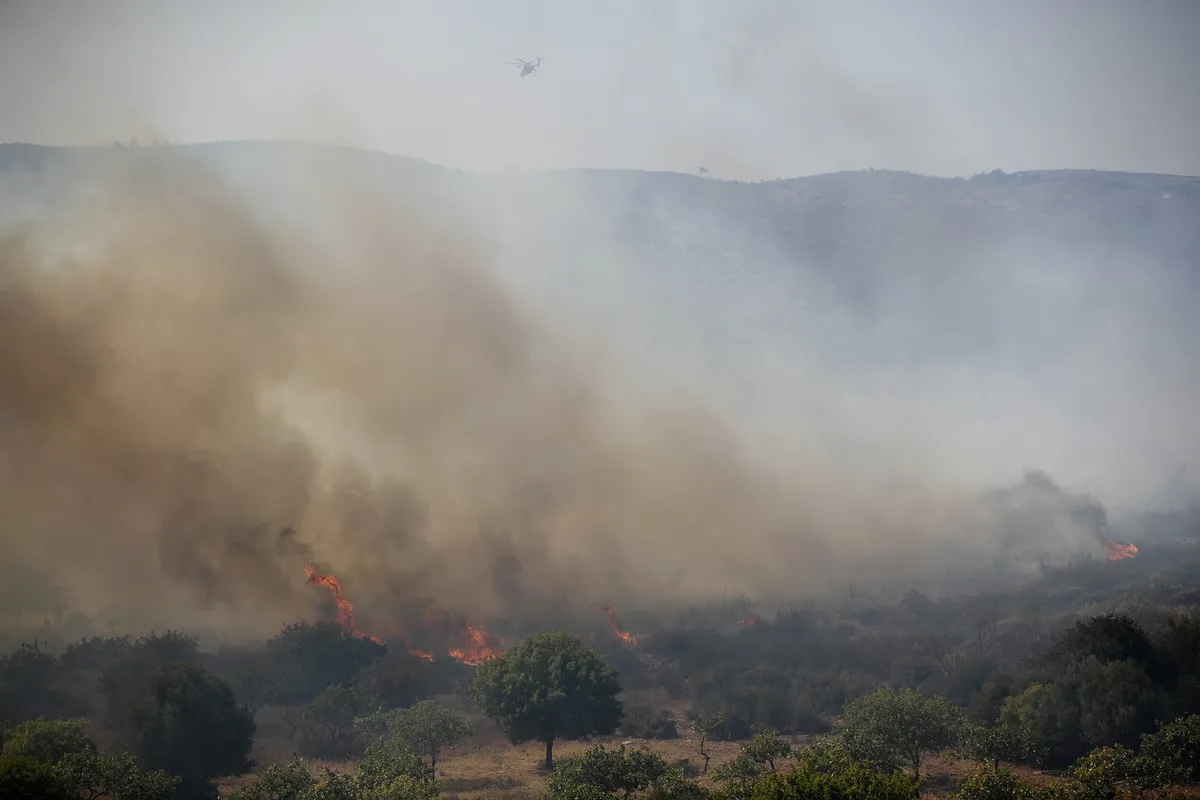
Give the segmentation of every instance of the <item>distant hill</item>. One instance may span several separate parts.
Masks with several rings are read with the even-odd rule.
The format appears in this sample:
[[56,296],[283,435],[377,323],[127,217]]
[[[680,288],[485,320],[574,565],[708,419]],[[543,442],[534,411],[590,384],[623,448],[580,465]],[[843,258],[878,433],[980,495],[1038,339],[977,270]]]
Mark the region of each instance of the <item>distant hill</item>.
[[[1041,301],[1026,277],[996,285],[996,275],[1032,270],[1078,278],[1092,268],[1097,278],[1118,269],[1172,281],[1200,300],[1200,177],[1082,170],[997,171],[968,178],[941,178],[884,170],[843,172],[754,183],[727,181],[678,173],[592,169],[481,176],[405,157],[354,149],[292,143],[231,142],[161,147],[56,148],[22,144],[0,145],[0,220],[5,219],[5,186],[18,186],[23,203],[33,194],[52,203],[51,195],[104,159],[169,159],[186,155],[218,166],[249,191],[292,201],[304,194],[294,182],[318,170],[355,180],[434,215],[468,214],[499,226],[518,243],[512,256],[557,265],[564,286],[576,291],[582,273],[611,271],[614,265],[652,280],[654,290],[722,315],[723,328],[752,323],[788,331],[799,315],[785,304],[771,317],[757,297],[739,304],[737,292],[794,290],[816,304],[845,306],[868,316],[887,306],[927,320],[918,333],[855,329],[865,348],[879,354],[894,348],[927,353],[985,345],[1005,323],[996,306]],[[40,175],[54,180],[11,182],[14,175]],[[1051,331],[1055,314],[1047,310],[1043,324]]]
[[410,182],[424,189],[432,185],[448,189],[512,193],[527,203],[568,189],[603,202],[613,219],[623,222],[628,233],[661,245],[670,239],[671,222],[726,222],[707,231],[714,236],[732,228],[776,238],[813,257],[852,256],[854,250],[977,236],[1048,237],[1070,242],[1100,242],[1145,247],[1193,261],[1200,257],[1200,177],[1071,169],[987,173],[968,178],[942,178],[885,170],[850,171],[751,183],[728,181],[677,173],[628,170],[586,169],[485,176],[442,167],[413,158],[350,148],[282,142],[229,142],[148,147],[49,147],[27,144],[0,144],[0,175],[11,170],[38,170],[64,164],[81,168],[111,156],[150,159],[182,153],[221,165],[263,174],[308,168],[318,157],[324,167],[368,177],[377,184]]

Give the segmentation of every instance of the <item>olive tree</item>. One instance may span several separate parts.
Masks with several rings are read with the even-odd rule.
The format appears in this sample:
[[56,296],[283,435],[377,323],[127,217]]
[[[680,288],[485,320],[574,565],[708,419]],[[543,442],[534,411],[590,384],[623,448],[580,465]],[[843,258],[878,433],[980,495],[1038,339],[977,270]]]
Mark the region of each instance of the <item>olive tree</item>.
[[903,765],[911,768],[915,779],[919,782],[922,764],[926,755],[942,751],[958,744],[963,723],[961,711],[941,697],[925,698],[911,688],[895,692],[889,689],[880,689],[861,697],[846,706],[840,735],[853,759],[868,761],[885,770]]
[[358,720],[360,729],[381,739],[385,735],[418,753],[429,757],[431,767],[436,768],[439,753],[446,747],[452,747],[462,738],[471,733],[471,725],[463,715],[451,709],[446,708],[431,700],[426,700],[407,708],[380,712]]
[[479,710],[498,723],[514,745],[528,741],[544,742],[546,769],[553,769],[553,744],[558,739],[574,739],[596,734],[612,734],[621,721],[623,707],[617,696],[620,690],[616,675],[596,649],[588,647],[579,637],[568,632],[553,631],[536,634],[526,639],[500,657],[486,661],[477,668],[472,693]]

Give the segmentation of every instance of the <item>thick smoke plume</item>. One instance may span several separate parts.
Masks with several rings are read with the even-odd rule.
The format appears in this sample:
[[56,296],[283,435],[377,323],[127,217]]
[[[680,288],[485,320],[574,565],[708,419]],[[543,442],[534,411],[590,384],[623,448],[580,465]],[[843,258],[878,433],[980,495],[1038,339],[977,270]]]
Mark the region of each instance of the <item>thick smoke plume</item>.
[[67,197],[0,242],[0,543],[9,562],[48,576],[18,601],[37,611],[52,603],[102,616],[117,625],[200,624],[259,634],[321,611],[329,593],[307,583],[304,566],[314,562],[340,577],[363,629],[386,637],[403,631],[433,608],[480,617],[503,615],[547,618],[583,610],[603,596],[625,603],[684,602],[726,591],[802,595],[885,574],[896,580],[928,568],[934,548],[958,536],[954,555],[988,546],[985,537],[961,535],[969,498],[942,487],[863,478],[830,466],[798,447],[753,448],[699,397],[644,382],[610,355],[532,312],[492,273],[488,237],[468,223],[402,203],[312,163],[309,190],[323,222],[317,229],[286,224],[197,162],[164,150],[134,158],[117,155],[75,182]]

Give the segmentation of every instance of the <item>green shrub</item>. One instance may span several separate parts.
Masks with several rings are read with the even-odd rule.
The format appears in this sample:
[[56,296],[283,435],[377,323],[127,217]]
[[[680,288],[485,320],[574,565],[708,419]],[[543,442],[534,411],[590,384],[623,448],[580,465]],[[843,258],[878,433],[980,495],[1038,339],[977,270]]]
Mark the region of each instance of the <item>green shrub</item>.
[[39,718],[21,724],[6,733],[0,757],[25,757],[49,764],[55,764],[67,753],[95,752],[95,745],[87,735],[84,720],[50,720]]
[[986,766],[981,768],[963,781],[951,795],[954,800],[1035,800],[1039,794],[1037,790],[1025,784],[1012,772],[1006,769],[995,769]]
[[67,784],[55,769],[53,765],[23,756],[0,757],[0,797],[4,800],[71,800],[71,793]]
[[742,795],[747,800],[919,800],[920,795],[917,783],[913,777],[897,772],[880,774],[863,765],[856,765],[835,774],[820,772],[802,763],[788,772],[766,774],[753,783],[746,794]]

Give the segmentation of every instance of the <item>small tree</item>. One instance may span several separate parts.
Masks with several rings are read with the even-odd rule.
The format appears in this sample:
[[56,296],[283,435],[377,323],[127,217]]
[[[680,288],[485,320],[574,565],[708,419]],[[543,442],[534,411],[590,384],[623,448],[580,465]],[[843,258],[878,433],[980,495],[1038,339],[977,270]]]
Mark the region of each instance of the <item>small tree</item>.
[[698,752],[704,760],[702,774],[707,774],[711,757],[711,753],[707,749],[706,745],[711,738],[724,734],[726,727],[726,719],[721,711],[711,715],[697,715],[694,721],[696,729],[700,735],[698,746]]
[[608,750],[602,745],[597,745],[578,757],[568,759],[556,766],[547,781],[549,800],[574,800],[581,797],[618,797],[627,800],[637,793],[646,789],[669,773],[668,765],[660,756],[644,749],[627,750],[623,745],[617,750]]
[[401,743],[415,752],[430,757],[430,767],[435,769],[439,754],[444,747],[452,747],[462,738],[471,733],[471,724],[461,713],[443,707],[431,700],[425,700],[409,708],[382,712],[360,720],[360,728],[378,736],[385,733],[394,741]]
[[139,759],[152,769],[162,769],[181,778],[180,794],[185,797],[210,797],[215,793],[211,784],[214,778],[247,772],[250,768],[249,753],[255,726],[249,712],[236,704],[230,687],[201,668],[179,665],[160,668],[152,677],[149,698],[129,711],[131,742]]
[[777,772],[777,763],[793,755],[795,750],[774,731],[764,731],[755,735],[751,741],[741,747],[739,754],[729,762],[718,767],[714,773],[714,780],[729,785],[731,794],[744,795],[749,791],[752,783],[767,772],[773,773]]
[[55,764],[67,753],[95,752],[95,745],[87,735],[84,720],[49,720],[39,718],[22,724],[5,733],[3,747],[0,751],[0,757],[28,757],[40,762]]
[[320,622],[315,624],[301,623],[289,625],[267,642],[268,664],[276,682],[270,701],[284,706],[307,703],[328,686],[351,685],[358,673],[376,659],[386,655],[386,647],[372,640],[356,636],[335,622]]
[[355,693],[340,684],[326,688],[320,692],[304,710],[299,728],[301,752],[306,755],[320,757],[343,758],[360,752],[362,744],[355,722],[362,710],[360,700]]
[[902,765],[911,768],[915,779],[919,784],[922,764],[926,755],[944,750],[957,744],[962,726],[962,716],[960,710],[941,697],[925,698],[910,688],[896,692],[889,689],[880,689],[856,700],[847,705],[840,735],[853,759],[868,761],[885,770]]
[[963,753],[968,759],[988,763],[994,772],[999,772],[1001,762],[1014,763],[1023,763],[1031,756],[1033,749],[1028,731],[1017,725],[1003,722],[993,725],[971,726],[965,729],[961,744]]
[[477,668],[472,692],[477,705],[484,714],[498,723],[514,744],[535,740],[545,743],[545,766],[553,769],[553,743],[560,738],[573,739],[595,734],[612,734],[620,724],[623,708],[617,697],[620,689],[615,672],[610,669],[599,652],[570,632],[542,632],[529,637],[500,657],[486,661]]
[[777,772],[777,762],[790,758],[795,754],[794,748],[774,730],[766,730],[756,734],[751,741],[741,748],[742,753],[753,762],[772,772]]

